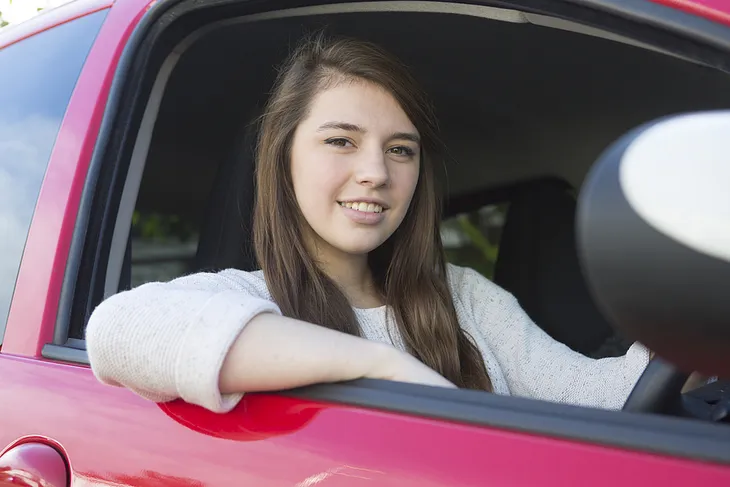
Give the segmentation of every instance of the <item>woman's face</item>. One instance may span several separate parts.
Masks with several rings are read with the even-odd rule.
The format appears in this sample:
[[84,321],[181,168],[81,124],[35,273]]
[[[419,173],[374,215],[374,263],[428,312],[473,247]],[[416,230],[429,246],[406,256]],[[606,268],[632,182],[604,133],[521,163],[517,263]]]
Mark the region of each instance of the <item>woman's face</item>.
[[311,102],[307,118],[302,121],[295,131],[291,156],[291,167],[294,190],[300,209],[313,231],[314,242],[319,254],[334,251],[349,254],[366,254],[379,246],[393,234],[403,220],[411,201],[418,181],[420,160],[419,133],[391,94],[376,85],[365,82],[346,82],[319,93]]

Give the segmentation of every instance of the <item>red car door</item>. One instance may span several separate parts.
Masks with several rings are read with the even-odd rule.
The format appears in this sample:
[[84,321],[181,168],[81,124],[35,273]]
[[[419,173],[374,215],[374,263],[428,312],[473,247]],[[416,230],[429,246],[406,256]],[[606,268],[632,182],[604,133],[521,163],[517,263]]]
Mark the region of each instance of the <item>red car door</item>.
[[221,416],[181,402],[157,405],[126,390],[100,385],[85,362],[84,344],[67,338],[55,324],[72,295],[74,234],[92,203],[81,199],[85,184],[91,184],[90,161],[99,143],[111,137],[105,125],[112,106],[121,106],[112,85],[125,81],[114,74],[124,70],[122,54],[136,40],[132,33],[153,15],[160,15],[176,1],[120,0],[116,3],[80,0],[0,38],[0,100],[0,183],[3,192],[0,221],[11,221],[0,262],[0,392],[0,485],[105,486],[360,486],[561,486],[730,485],[730,445],[725,428],[675,419],[590,410],[459,390],[440,391],[418,386],[366,381],[342,385],[323,385],[287,394],[249,394],[233,412]]

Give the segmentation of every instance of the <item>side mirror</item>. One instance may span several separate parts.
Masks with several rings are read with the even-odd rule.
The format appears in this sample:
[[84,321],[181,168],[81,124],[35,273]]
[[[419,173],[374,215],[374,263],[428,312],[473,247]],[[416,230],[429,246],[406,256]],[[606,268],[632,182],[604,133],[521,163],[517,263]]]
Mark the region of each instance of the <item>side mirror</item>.
[[587,177],[578,200],[577,233],[579,253],[589,287],[606,316],[623,335],[639,341],[686,372],[698,371],[704,374],[730,377],[730,111],[715,111],[668,117],[640,127],[620,139],[601,156]]

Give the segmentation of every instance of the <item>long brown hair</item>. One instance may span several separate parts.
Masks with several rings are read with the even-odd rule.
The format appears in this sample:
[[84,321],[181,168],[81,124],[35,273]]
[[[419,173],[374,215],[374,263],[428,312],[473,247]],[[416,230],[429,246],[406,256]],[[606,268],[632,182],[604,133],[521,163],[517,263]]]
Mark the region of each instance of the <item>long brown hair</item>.
[[401,225],[385,243],[370,253],[368,260],[377,288],[392,311],[407,351],[460,387],[491,391],[491,384],[480,352],[460,326],[448,284],[445,255],[439,232],[441,203],[432,161],[441,153],[436,121],[430,102],[401,62],[377,46],[367,42],[348,39],[329,39],[320,34],[302,41],[280,70],[260,123],[256,176],[257,193],[254,217],[254,248],[272,296],[285,315],[358,336],[360,331],[353,309],[339,286],[321,270],[306,249],[303,236],[307,225],[296,201],[290,168],[290,157],[295,129],[306,116],[310,102],[316,94],[340,82],[360,80],[376,84],[391,93],[419,132],[421,139],[421,160],[419,178],[411,204]]

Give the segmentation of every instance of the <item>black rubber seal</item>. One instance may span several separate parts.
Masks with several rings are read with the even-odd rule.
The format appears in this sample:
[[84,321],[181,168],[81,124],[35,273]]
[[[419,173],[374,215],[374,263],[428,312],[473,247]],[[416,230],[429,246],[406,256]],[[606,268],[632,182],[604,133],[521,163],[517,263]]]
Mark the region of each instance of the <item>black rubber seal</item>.
[[386,381],[362,379],[346,383],[319,385],[288,391],[281,394],[313,400],[357,406],[408,415],[542,435],[632,450],[730,465],[730,425],[664,416],[602,410],[460,389],[449,389]]

